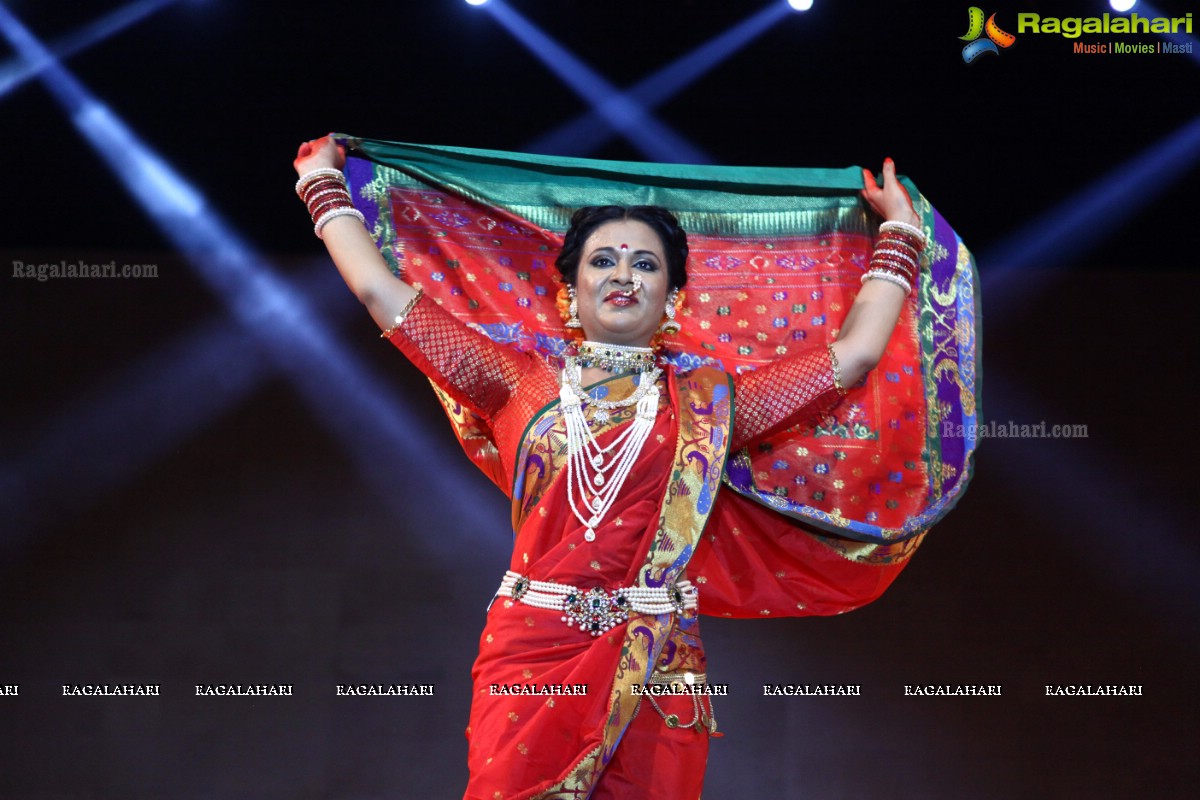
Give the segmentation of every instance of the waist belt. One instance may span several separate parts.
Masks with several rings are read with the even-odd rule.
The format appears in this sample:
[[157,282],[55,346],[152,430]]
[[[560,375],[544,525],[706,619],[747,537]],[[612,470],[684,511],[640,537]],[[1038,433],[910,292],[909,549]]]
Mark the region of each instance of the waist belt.
[[646,682],[650,685],[666,686],[675,687],[680,686],[690,688],[694,686],[703,687],[707,684],[707,674],[688,671],[666,673],[654,671]]
[[655,587],[625,587],[609,590],[597,586],[586,591],[576,587],[555,582],[537,581],[509,570],[502,581],[496,596],[507,598],[535,607],[564,612],[561,620],[571,627],[575,626],[596,636],[627,620],[629,613],[659,615],[694,610],[698,608],[698,592],[691,582],[686,580],[669,586]]

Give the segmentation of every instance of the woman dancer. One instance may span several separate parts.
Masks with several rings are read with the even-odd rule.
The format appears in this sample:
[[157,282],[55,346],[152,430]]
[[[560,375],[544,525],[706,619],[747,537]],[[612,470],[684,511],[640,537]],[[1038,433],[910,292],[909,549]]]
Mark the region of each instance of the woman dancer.
[[835,340],[736,378],[705,366],[679,374],[661,363],[654,348],[658,332],[672,329],[687,274],[688,239],[670,212],[654,206],[588,206],[575,213],[558,257],[567,327],[582,331],[584,340],[559,360],[509,349],[472,330],[392,273],[354,210],[343,178],[344,152],[331,137],[302,144],[295,162],[300,192],[342,277],[389,339],[448,395],[487,424],[512,487],[515,540],[511,564],[488,614],[475,665],[467,798],[697,798],[703,783],[708,740],[717,730],[709,699],[696,691],[706,684],[705,660],[696,609],[718,608],[764,601],[824,614],[823,605],[855,608],[880,593],[891,578],[843,579],[845,565],[814,559],[805,539],[781,536],[768,567],[802,573],[802,583],[767,601],[752,579],[756,568],[728,563],[730,555],[707,546],[709,538],[753,520],[736,496],[716,502],[726,457],[776,431],[822,414],[881,359],[912,286],[924,240],[914,208],[889,159],[883,166],[883,187],[864,169],[863,199],[886,220],[866,279]]

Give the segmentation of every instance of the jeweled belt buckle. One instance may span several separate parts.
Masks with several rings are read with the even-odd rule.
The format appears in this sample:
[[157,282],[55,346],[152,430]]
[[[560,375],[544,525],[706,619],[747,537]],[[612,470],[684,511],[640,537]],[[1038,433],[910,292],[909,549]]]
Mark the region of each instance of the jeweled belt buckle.
[[512,599],[516,601],[520,601],[524,595],[528,592],[531,586],[531,580],[525,576],[520,576],[513,582],[511,592]]
[[618,589],[610,593],[599,587],[595,587],[585,592],[574,590],[564,596],[565,607],[562,620],[569,627],[578,626],[581,631],[587,631],[593,636],[598,636],[628,619],[630,603],[622,590]]

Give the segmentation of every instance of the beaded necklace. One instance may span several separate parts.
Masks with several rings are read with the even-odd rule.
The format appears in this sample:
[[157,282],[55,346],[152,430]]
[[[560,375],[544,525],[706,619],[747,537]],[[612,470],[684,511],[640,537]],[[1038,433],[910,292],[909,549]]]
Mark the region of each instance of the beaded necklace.
[[[592,398],[581,386],[581,361],[572,355],[565,359],[560,404],[567,428],[567,478],[568,502],[574,514],[586,528],[584,539],[590,543],[596,539],[596,531],[611,508],[645,443],[654,424],[660,393],[656,382],[663,372],[651,362],[647,370],[641,352],[636,352],[639,377],[638,387],[629,397],[615,401]],[[584,402],[592,409],[592,424],[603,424],[609,420],[609,411],[636,405],[635,417],[621,434],[603,448],[598,444],[583,411]],[[627,348],[636,351],[649,351],[652,360],[654,353],[647,348]],[[622,346],[604,345],[609,348]]]

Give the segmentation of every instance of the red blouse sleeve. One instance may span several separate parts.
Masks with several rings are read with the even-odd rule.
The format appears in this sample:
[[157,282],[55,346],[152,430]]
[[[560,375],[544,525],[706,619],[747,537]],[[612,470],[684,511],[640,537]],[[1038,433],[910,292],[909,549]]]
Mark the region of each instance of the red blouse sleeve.
[[823,345],[808,350],[794,357],[776,362],[734,378],[735,407],[731,450],[735,452],[753,441],[778,430],[802,423],[828,411],[840,398],[834,379],[828,349]]
[[441,389],[479,415],[490,420],[507,404],[522,375],[529,370],[530,356],[494,342],[482,333],[472,329],[443,309],[428,296],[422,296],[388,339]]

